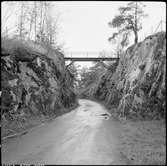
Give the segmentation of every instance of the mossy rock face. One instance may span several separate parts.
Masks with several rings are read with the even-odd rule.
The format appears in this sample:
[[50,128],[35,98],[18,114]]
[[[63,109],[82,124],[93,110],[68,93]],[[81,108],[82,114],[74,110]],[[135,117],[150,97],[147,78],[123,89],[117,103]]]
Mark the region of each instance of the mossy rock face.
[[40,80],[44,83],[48,82],[47,81],[47,79],[45,75],[45,71],[43,67],[40,67],[33,63],[28,63],[28,65],[26,66],[30,67],[37,75],[39,79],[40,77]]
[[134,96],[130,94],[127,94],[124,99],[124,110],[123,110],[125,113],[125,115],[128,115],[131,107],[132,107],[132,103],[133,103]]
[[127,94],[129,92],[130,88],[130,81],[127,80],[125,84],[124,94]]
[[20,61],[23,62],[31,62],[38,56],[33,54],[32,54],[30,50],[26,50],[28,49],[21,47],[19,47],[15,49],[15,54],[14,52],[15,56],[15,60],[18,62]]
[[[3,49],[3,55],[1,64],[2,68],[2,83],[1,81],[2,89],[2,106],[4,106],[2,111],[8,113],[15,111],[16,113],[20,110],[27,110],[26,114],[27,113],[33,114],[37,116],[44,115],[50,115],[57,114],[58,110],[65,107],[68,108],[76,103],[76,96],[73,90],[72,83],[73,79],[70,74],[71,73],[66,72],[65,67],[64,58],[58,56],[63,56],[62,54],[55,52],[57,51],[50,50],[48,54],[44,54],[48,52],[43,48],[32,43],[32,47],[29,43],[23,42],[16,42],[15,40],[3,41],[2,47]],[[68,76],[68,81],[65,81],[67,78]]]
[[164,102],[155,97],[153,97],[148,99],[144,102],[142,102],[144,103],[139,106],[141,107],[138,107],[137,114],[139,114],[143,119],[148,120],[157,120],[165,117],[165,109],[163,103],[161,102]]
[[138,82],[138,80],[136,78],[132,83],[132,87],[134,87]]
[[114,88],[108,93],[107,94],[105,97],[106,102],[108,106],[118,106],[122,97],[122,93],[123,94],[120,90],[116,89],[116,87]]
[[[133,117],[144,118],[149,119],[154,119],[158,118],[165,117],[166,101],[165,103],[166,96],[164,95],[166,90],[166,55],[166,32],[159,32],[159,33],[152,35],[148,37],[143,41],[138,44],[130,46],[124,53],[120,58],[119,63],[114,73],[111,74],[110,70],[106,71],[105,75],[100,79],[98,86],[95,93],[98,99],[103,99],[108,104],[114,105],[115,103],[119,103],[117,109],[119,114],[129,117],[133,114]],[[118,92],[120,94],[118,98],[117,96]],[[111,84],[114,82],[114,85]],[[118,89],[119,91],[115,90]]]
[[136,96],[140,97],[139,86],[138,85],[134,86],[131,90],[131,94],[133,95],[137,95]]
[[2,91],[2,92],[1,96],[2,94],[1,104],[2,102],[2,107],[7,107],[8,109],[11,105],[12,101],[12,96],[9,90],[7,90],[9,91],[6,90]]
[[153,55],[154,53],[154,58],[155,60],[160,58],[161,54],[162,56],[162,52],[165,42],[166,44],[166,33],[159,33],[159,35],[157,39],[157,44],[155,50],[154,48],[154,52]]
[[142,63],[139,67],[140,70],[144,70],[144,69],[146,65],[145,62],[143,65]]
[[152,84],[154,81],[154,77],[149,76],[149,75],[147,72],[146,74],[143,81],[140,85],[141,86],[139,86],[142,91],[147,95],[148,95],[151,89]]

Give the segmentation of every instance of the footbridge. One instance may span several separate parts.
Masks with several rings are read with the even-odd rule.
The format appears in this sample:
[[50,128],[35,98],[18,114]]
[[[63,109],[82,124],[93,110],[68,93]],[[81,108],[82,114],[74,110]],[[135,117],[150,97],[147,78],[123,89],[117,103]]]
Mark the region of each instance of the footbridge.
[[65,67],[67,68],[75,62],[78,61],[95,61],[100,63],[103,67],[108,68],[108,66],[103,62],[106,61],[116,61],[114,62],[118,63],[119,59],[114,53],[110,52],[66,52],[65,55],[64,59],[66,62],[69,61],[71,62]]
[[66,60],[64,61],[116,61],[120,58],[116,57],[116,55],[111,52],[102,52],[104,53],[96,52],[66,52],[65,55],[64,59]]
[[64,57],[65,61],[115,61],[119,59],[120,58],[112,57]]

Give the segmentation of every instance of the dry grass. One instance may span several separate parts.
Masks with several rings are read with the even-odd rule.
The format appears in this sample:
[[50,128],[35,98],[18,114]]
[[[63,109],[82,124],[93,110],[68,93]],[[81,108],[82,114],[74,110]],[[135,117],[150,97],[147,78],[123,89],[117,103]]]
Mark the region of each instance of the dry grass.
[[165,122],[163,121],[157,121],[153,120],[155,121],[136,121],[138,122],[128,121],[124,122],[123,127],[123,129],[120,138],[122,143],[121,146],[121,150],[127,157],[127,158],[131,160],[133,164],[142,165],[165,165],[166,161],[166,129]]

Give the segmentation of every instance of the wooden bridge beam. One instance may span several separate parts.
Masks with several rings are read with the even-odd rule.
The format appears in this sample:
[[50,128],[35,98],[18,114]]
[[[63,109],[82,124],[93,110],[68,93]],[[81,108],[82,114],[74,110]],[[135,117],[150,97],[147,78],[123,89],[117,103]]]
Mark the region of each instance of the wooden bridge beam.
[[97,57],[99,58],[93,57],[64,57],[64,60],[67,61],[115,61],[119,59],[120,58],[115,58],[107,57],[103,58],[105,57]]

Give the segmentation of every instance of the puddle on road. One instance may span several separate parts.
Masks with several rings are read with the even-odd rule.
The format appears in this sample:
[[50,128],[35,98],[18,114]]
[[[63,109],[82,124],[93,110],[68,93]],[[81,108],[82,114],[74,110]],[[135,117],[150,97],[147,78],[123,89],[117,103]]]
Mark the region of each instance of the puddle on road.
[[107,113],[102,113],[104,114],[100,114],[100,116],[104,117],[105,120],[109,120],[111,115]]
[[85,112],[89,110],[87,109],[82,110]]
[[108,120],[111,119],[107,116],[103,118],[106,120]]
[[109,120],[111,115],[111,114],[100,105],[93,102],[83,101],[81,99],[80,104],[81,104],[77,111],[76,115],[77,115],[78,122],[82,125],[88,125],[92,127],[96,127],[100,125],[101,124],[103,120]]

